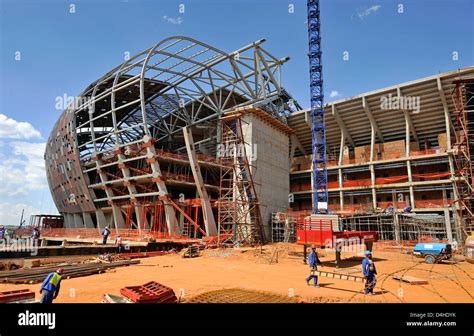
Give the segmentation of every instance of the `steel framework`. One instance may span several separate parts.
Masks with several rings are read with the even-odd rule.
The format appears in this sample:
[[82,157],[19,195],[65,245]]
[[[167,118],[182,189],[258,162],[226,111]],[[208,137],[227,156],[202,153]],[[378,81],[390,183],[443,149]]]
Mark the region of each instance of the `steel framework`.
[[322,62],[320,23],[320,5],[319,0],[308,0],[307,4],[308,22],[309,50],[310,80],[311,104],[312,140],[312,156],[313,168],[312,173],[313,183],[313,205],[312,209],[314,214],[329,212],[328,201],[328,186],[326,148],[326,142],[325,113],[323,103],[324,96],[323,91]]
[[[302,109],[281,86],[281,65],[287,61],[287,57],[278,59],[270,54],[262,47],[263,39],[229,53],[187,37],[175,36],[166,39],[130,58],[87,87],[62,114],[49,137],[45,155],[48,179],[55,203],[60,213],[65,215],[65,227],[101,227],[112,224],[117,228],[123,228],[128,224],[139,223],[144,228],[153,223],[150,212],[143,211],[139,204],[162,204],[167,232],[177,234],[183,230],[182,222],[176,225],[178,186],[195,187],[194,181],[176,180],[172,176],[183,175],[178,171],[190,168],[188,157],[169,157],[173,154],[186,154],[183,127],[192,127],[197,146],[209,157],[214,156],[221,135],[219,118],[225,113],[239,107],[250,105],[262,108],[273,117],[285,121],[289,113]],[[207,158],[199,161],[210,180],[215,177],[205,188],[218,189],[218,162],[211,163]],[[192,190],[188,190],[187,198],[196,197]]]
[[232,108],[249,104],[270,106],[274,105],[270,112],[276,117],[283,118],[290,113],[290,106],[282,109],[280,102],[289,98],[281,86],[280,77],[281,72],[280,67],[288,58],[277,59],[260,46],[265,40],[259,40],[229,54],[208,45],[186,37],[170,37],[131,58],[94,83],[81,95],[87,97],[75,110],[77,122],[76,130],[80,137],[79,148],[83,159],[89,156],[103,152],[122,144],[129,144],[140,139],[145,135],[151,136],[159,143],[170,146],[176,134],[181,132],[181,127],[194,125],[214,119]]

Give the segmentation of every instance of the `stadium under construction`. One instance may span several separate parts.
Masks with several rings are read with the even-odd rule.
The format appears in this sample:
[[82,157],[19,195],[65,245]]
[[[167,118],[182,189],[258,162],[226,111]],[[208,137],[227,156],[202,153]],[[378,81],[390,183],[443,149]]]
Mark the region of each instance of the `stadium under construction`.
[[[36,216],[34,225],[42,226],[43,235],[98,237],[105,225],[112,229],[112,233],[133,238],[200,239],[207,241],[233,245],[297,240],[297,228],[311,212],[313,202],[311,122],[311,111],[303,109],[284,87],[284,64],[290,58],[273,56],[263,47],[265,40],[260,40],[229,53],[187,37],[170,37],[134,56],[89,85],[62,114],[53,129],[47,143],[45,158],[48,180],[55,204],[62,217],[51,219]],[[472,165],[474,122],[474,67],[469,67],[369,92],[325,105],[326,117],[328,196],[327,212],[337,216],[333,231],[376,231],[379,240],[414,241],[427,238],[462,243],[472,230]]]

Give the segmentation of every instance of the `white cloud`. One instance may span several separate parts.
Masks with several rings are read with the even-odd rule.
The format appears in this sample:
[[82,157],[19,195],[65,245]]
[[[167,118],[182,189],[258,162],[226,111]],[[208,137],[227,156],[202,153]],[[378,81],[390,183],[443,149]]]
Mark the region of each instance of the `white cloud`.
[[[48,187],[45,170],[44,159],[44,155],[45,143],[12,142],[3,148],[1,155],[2,160],[0,163],[0,195],[7,196],[28,195],[29,191],[40,190]],[[10,148],[9,153],[4,149]]]
[[165,15],[165,16],[162,17],[163,21],[167,22],[171,24],[178,25],[182,24],[184,20],[180,17],[176,17],[176,18],[169,17]]
[[332,90],[330,93],[329,97],[330,95],[330,99],[331,98],[341,97],[341,94],[336,90]]
[[381,7],[381,5],[374,5],[364,10],[357,9],[357,14],[356,14],[359,19],[364,20],[365,18],[366,17],[372,14],[377,12]]
[[24,208],[24,214],[23,218],[26,225],[29,223],[29,219],[31,215],[35,215],[43,213],[39,209],[29,204],[23,203],[14,203],[5,202],[0,204],[0,226],[13,225],[19,225],[20,223],[22,211]]
[[26,122],[20,122],[8,117],[4,114],[0,114],[0,138],[20,139],[24,139],[41,138],[40,132],[33,127],[30,123]]

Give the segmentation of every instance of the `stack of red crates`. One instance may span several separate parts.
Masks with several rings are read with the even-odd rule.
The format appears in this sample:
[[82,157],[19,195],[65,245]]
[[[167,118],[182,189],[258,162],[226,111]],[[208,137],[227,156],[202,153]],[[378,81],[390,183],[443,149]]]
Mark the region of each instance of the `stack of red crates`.
[[152,281],[140,286],[130,286],[122,288],[120,291],[121,294],[136,303],[177,303],[177,298],[173,290],[170,288],[154,281]]

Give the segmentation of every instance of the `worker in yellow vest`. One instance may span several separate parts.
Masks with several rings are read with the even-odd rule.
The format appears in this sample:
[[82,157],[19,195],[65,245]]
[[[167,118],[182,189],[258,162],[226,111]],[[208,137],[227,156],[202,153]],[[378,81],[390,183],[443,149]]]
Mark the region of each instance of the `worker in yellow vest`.
[[42,297],[40,301],[41,304],[51,304],[53,300],[57,297],[59,293],[62,276],[64,272],[64,268],[60,268],[54,272],[50,273],[43,282],[41,286],[40,293]]

